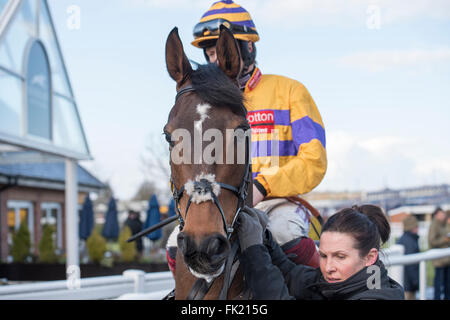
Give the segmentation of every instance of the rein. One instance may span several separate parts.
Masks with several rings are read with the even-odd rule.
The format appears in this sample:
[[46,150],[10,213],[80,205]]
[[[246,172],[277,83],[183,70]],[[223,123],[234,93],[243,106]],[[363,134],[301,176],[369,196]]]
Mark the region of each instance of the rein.
[[[212,184],[208,179],[200,179],[200,181],[194,181],[194,190],[199,193],[203,194],[210,193],[212,198],[211,199],[218,209],[221,215],[225,232],[229,241],[234,231],[234,226],[241,211],[245,211],[245,202],[248,192],[248,187],[251,181],[251,173],[250,156],[248,148],[249,141],[247,139],[246,144],[245,170],[239,187],[220,182],[216,182],[221,188],[232,192],[238,199],[237,207],[235,213],[232,223],[228,226],[226,219],[221,203],[213,191]],[[229,254],[225,263],[224,274],[224,281],[222,289],[220,293],[219,299],[226,299],[227,294],[239,265],[239,261],[236,256],[239,250],[239,242],[234,240]],[[180,231],[183,229],[194,194],[190,194],[185,211],[185,218],[183,219],[180,208],[179,202],[186,190],[184,185],[177,189],[174,182],[173,176],[171,174],[170,181],[179,223]],[[204,279],[197,279],[187,297],[187,300],[196,300],[203,299],[217,278],[209,282]],[[175,99],[175,103],[183,94],[195,91],[194,86],[188,85],[178,91]],[[247,114],[246,108],[242,105],[245,115]]]

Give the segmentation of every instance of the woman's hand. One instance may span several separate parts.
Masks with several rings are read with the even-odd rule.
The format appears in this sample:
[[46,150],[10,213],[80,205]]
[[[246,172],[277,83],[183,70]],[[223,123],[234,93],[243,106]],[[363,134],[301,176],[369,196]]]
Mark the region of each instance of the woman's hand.
[[239,214],[238,221],[239,222],[238,233],[239,241],[241,249],[241,252],[245,251],[248,247],[259,244],[263,244],[263,231],[264,227],[260,224],[263,222],[256,211],[257,210],[249,210]]

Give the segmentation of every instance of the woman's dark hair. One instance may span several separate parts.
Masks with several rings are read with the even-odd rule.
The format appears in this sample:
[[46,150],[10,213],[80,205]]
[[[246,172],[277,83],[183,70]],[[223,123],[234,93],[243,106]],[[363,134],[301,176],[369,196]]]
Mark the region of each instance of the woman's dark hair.
[[361,257],[366,256],[372,248],[380,249],[380,245],[388,240],[390,235],[390,225],[385,215],[380,207],[368,204],[367,205],[357,206],[356,205],[351,208],[345,208],[330,217],[327,221],[322,230],[322,233],[327,231],[332,232],[337,232],[349,234],[356,240],[356,249],[358,249]]

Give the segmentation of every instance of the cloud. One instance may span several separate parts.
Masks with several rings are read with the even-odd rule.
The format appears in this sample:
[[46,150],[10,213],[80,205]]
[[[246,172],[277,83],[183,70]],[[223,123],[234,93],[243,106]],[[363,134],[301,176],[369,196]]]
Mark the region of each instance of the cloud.
[[[257,22],[269,22],[298,25],[308,23],[327,25],[331,23],[341,23],[347,20],[365,22],[372,12],[369,8],[378,7],[381,15],[381,23],[386,24],[418,18],[427,18],[444,19],[450,17],[450,1],[446,0],[341,0],[281,0],[238,0],[237,3],[246,8]],[[199,14],[204,13],[214,1],[196,0],[119,0],[127,6],[134,8],[158,8],[182,10],[196,8],[200,10]]]
[[431,1],[427,0],[380,0],[378,1],[371,1],[375,4],[379,3],[382,11],[384,12],[383,17],[386,23],[390,23],[417,18],[449,19],[450,15],[450,2],[447,0],[435,0]]
[[282,0],[284,1],[272,0],[248,1],[241,0],[239,3],[249,10],[254,18],[256,18],[256,22],[261,21],[293,26],[304,25],[321,25],[326,26],[338,24],[341,25],[349,23],[352,24],[356,23],[364,25],[371,19],[372,15],[379,15],[379,19],[381,26],[394,23],[408,21],[414,19],[432,18],[433,19],[446,19],[450,17],[450,1],[446,0],[436,0],[432,1],[426,0],[342,0],[338,1],[334,0]]
[[327,146],[328,168],[324,179],[317,189],[318,191],[333,190],[362,190],[367,191],[376,190],[388,187],[395,188],[408,187],[429,184],[448,183],[450,179],[450,154],[442,156],[437,159],[427,155],[427,150],[422,150],[422,157],[413,156],[411,149],[415,147],[414,141],[402,137],[390,136],[377,136],[365,138],[361,138],[343,131],[329,131],[327,135]]
[[417,175],[435,178],[439,175],[440,179],[445,179],[446,181],[450,181],[450,157],[446,156],[431,159],[427,159],[418,162],[415,166],[414,170]]
[[150,8],[175,9],[183,9],[200,8],[198,9],[204,8],[204,11],[206,11],[212,3],[206,2],[203,0],[121,0],[123,4],[129,7],[134,8]]
[[428,70],[446,63],[450,63],[450,48],[440,48],[427,50],[420,49],[404,50],[378,50],[353,53],[337,59],[338,64],[344,67],[351,67],[365,70],[371,72],[379,72],[400,67],[418,67],[428,69]]
[[[349,26],[372,29],[372,24],[376,22],[376,29],[383,28],[383,26],[398,23],[406,23],[414,20],[427,19],[436,19],[440,20],[450,18],[450,1],[446,0],[341,0],[257,0],[236,0],[237,3],[249,11],[258,29],[263,28],[294,28],[310,26],[327,27],[342,27]],[[118,0],[125,8],[138,9],[159,9],[169,12],[180,13],[197,12],[199,18],[215,2],[203,0]]]
[[379,137],[375,137],[356,142],[356,144],[363,149],[375,155],[383,156],[390,153],[400,146],[400,147],[409,146],[413,144],[406,139],[401,137],[391,136],[381,136]]

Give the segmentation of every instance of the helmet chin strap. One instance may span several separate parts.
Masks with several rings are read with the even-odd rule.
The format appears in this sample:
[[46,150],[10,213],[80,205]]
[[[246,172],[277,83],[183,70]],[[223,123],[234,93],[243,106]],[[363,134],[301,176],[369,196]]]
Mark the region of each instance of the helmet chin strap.
[[[248,72],[248,67],[249,69],[251,65],[255,63],[256,55],[256,48],[255,44],[248,41],[241,40],[237,40],[240,48],[241,55],[244,63],[244,74]],[[249,47],[249,42],[252,48],[250,51]]]
[[[237,79],[239,87],[242,90],[244,90],[247,83],[251,77],[252,76],[253,68],[252,70],[248,72],[244,69],[242,72],[243,75],[242,75]],[[248,67],[247,68],[248,70]]]

